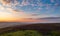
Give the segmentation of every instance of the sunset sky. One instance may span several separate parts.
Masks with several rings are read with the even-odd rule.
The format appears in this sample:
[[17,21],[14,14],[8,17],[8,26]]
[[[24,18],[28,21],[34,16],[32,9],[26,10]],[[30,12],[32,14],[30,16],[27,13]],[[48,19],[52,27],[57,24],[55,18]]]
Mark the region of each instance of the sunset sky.
[[0,0],[0,21],[14,22],[39,22],[48,21],[46,20],[40,20],[42,19],[38,20],[36,20],[40,18],[51,17],[60,17],[60,0]]

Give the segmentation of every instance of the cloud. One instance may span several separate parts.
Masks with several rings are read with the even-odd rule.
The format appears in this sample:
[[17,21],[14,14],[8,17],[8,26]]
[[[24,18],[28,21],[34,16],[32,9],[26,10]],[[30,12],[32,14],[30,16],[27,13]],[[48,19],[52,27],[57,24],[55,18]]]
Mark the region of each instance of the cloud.
[[29,5],[29,2],[25,0],[23,0],[21,4],[23,6]]
[[4,10],[4,7],[0,5],[0,10]]
[[56,1],[52,0],[50,1],[53,3]]
[[32,13],[32,14],[29,15],[31,16],[38,16],[40,14],[36,13]]
[[0,0],[1,4],[2,2],[1,8],[3,9],[4,7],[6,11],[6,9],[12,12],[23,12],[20,10],[15,9],[16,7],[15,6],[19,4],[17,0]]
[[12,1],[10,0],[0,0],[2,2],[0,3],[7,4],[8,4]]
[[22,0],[21,5],[19,1],[18,3],[18,0],[0,0],[0,1],[4,6],[8,5],[12,7],[13,6],[17,6],[15,5],[21,6],[25,6],[29,5],[29,2],[26,0]]
[[[36,14],[34,13],[32,14],[32,13],[31,14],[25,13],[25,11],[21,10],[20,9],[18,10],[18,8],[16,7],[16,4],[17,6],[27,6],[27,5],[30,5],[34,7],[34,6],[39,6],[39,8],[37,8],[37,10],[41,10],[42,8],[40,8],[40,7],[46,6],[45,8],[48,9],[51,7],[52,5],[49,4],[43,4],[41,1],[39,2],[39,0],[37,0],[38,2],[37,4],[31,3],[31,2],[28,2],[29,0],[22,0],[21,4],[20,2],[18,2],[18,0],[0,0],[0,1],[3,4],[3,6],[7,6],[7,8],[5,8],[5,10],[9,10],[10,12],[15,13],[15,14],[20,16],[20,15],[25,17],[29,17],[30,16],[30,17],[34,17],[39,15],[40,16],[39,14]],[[55,4],[55,6],[58,6],[59,4],[58,3]],[[2,6],[1,9],[3,10],[4,8]],[[54,0],[51,0],[52,3]],[[33,2],[33,0],[31,0]],[[15,8],[17,8],[16,10]],[[9,8],[8,7],[9,7]],[[42,16],[42,15],[41,15]]]
[[[19,19],[25,17],[26,17],[26,13],[23,12],[25,11],[19,10],[15,10],[11,8],[7,8],[0,4],[0,11],[2,14],[1,13],[2,16],[6,14],[12,15],[14,18],[18,18]],[[3,13],[4,13],[4,14],[3,15]]]
[[3,4],[1,5],[7,6],[5,5],[10,5],[11,4],[11,0],[0,0],[0,2]]
[[6,7],[15,8],[16,4],[17,6],[18,4],[17,0],[0,0],[0,3],[2,3],[2,5]]

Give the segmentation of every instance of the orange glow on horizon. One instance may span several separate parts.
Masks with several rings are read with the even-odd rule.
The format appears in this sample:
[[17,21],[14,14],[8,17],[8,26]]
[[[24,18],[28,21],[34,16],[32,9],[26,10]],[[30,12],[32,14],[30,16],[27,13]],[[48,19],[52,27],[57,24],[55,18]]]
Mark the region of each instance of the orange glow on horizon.
[[14,20],[14,18],[10,19],[6,18],[8,19],[0,19],[0,22],[42,22],[44,20],[38,20],[30,19],[26,19],[22,18],[18,19],[15,18]]

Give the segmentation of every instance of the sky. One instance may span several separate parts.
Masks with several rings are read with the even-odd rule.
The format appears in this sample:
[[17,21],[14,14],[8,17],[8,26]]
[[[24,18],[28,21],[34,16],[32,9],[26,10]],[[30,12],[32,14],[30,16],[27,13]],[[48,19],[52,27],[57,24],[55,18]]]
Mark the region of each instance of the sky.
[[60,0],[0,0],[0,21],[4,21],[11,22],[15,21],[18,22],[39,22],[48,21],[46,20],[40,20],[42,19],[38,20],[36,20],[40,18],[53,17],[60,17]]

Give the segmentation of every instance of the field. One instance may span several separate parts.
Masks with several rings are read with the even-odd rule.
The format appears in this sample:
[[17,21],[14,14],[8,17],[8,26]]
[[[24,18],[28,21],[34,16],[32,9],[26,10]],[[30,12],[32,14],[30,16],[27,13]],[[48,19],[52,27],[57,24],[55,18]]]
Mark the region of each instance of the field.
[[35,23],[37,24],[33,24],[21,25],[14,26],[3,28],[0,29],[0,36],[60,36],[60,23]]

